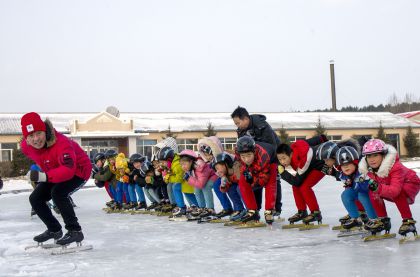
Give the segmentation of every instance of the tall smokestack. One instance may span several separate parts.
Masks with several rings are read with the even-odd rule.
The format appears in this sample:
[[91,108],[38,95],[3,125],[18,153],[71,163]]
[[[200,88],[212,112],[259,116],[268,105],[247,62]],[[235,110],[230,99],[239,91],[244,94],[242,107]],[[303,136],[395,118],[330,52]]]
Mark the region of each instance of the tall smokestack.
[[334,64],[334,60],[330,60],[330,71],[331,87],[332,105],[332,111],[335,112],[337,111],[336,102],[336,98],[335,81]]

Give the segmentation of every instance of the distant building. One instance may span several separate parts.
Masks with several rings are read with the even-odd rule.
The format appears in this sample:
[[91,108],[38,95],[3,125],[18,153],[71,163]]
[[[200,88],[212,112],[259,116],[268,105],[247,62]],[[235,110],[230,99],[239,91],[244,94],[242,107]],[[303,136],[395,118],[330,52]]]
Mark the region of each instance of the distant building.
[[[230,117],[230,113],[128,113],[112,112],[108,110],[100,113],[41,113],[42,119],[49,118],[56,129],[79,143],[91,158],[97,153],[109,149],[114,149],[127,155],[138,153],[150,156],[153,150],[153,145],[164,138],[169,126],[176,137],[180,150],[187,148],[196,150],[196,144],[206,130],[209,122],[213,125],[218,136],[227,149],[232,149],[236,142],[236,127]],[[305,113],[263,113],[276,132],[283,126],[287,130],[291,141],[313,137],[319,118],[322,125],[326,128],[329,139],[335,141],[362,135],[369,137],[375,136],[381,123],[389,139],[402,155],[406,155],[406,150],[403,144],[403,138],[406,133],[406,128],[411,125],[415,133],[420,134],[420,125],[413,122],[403,117],[386,112],[318,112]],[[0,161],[6,161],[11,160],[13,151],[19,147],[18,143],[21,137],[20,119],[23,113],[0,114]]]

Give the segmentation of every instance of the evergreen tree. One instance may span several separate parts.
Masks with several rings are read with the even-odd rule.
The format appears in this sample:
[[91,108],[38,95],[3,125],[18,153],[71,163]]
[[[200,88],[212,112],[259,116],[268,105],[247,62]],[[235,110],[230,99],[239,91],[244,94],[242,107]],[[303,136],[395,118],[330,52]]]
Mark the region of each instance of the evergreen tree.
[[[22,176],[26,174],[29,171],[30,167],[33,163],[30,159],[25,156],[21,150],[22,149],[16,149],[18,150],[13,150],[13,159],[11,163],[12,165],[12,172],[13,176]],[[21,143],[22,139],[19,141],[19,145]]]
[[384,129],[382,125],[382,124],[381,120],[380,123],[379,127],[378,132],[375,138],[379,139],[385,142],[385,143],[389,143],[389,141],[387,137],[386,136],[385,130]]
[[318,122],[316,126],[315,131],[316,135],[327,135],[326,129],[322,123],[321,120],[320,116],[318,119]]
[[290,141],[289,136],[286,129],[285,129],[283,125],[282,126],[279,130],[279,138],[281,142],[281,143],[290,144]]
[[407,156],[410,157],[416,157],[420,156],[420,148],[419,139],[417,135],[417,134],[414,133],[412,128],[410,125],[407,129],[407,132],[404,138],[403,137],[404,146],[406,147],[407,151]]
[[207,127],[207,129],[205,133],[202,134],[206,137],[215,136],[216,136],[217,132],[215,132],[214,127],[211,122],[208,122]]
[[165,137],[161,137],[164,139],[170,137],[174,137],[172,138],[176,139],[177,135],[174,135],[176,134],[172,132],[171,129],[170,125],[168,125],[168,128],[166,132]]

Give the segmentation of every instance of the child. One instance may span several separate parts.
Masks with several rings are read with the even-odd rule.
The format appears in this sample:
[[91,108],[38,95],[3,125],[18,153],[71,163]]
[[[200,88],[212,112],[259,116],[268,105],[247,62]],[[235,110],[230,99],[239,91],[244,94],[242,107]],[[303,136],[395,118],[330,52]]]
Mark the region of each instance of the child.
[[[349,139],[336,142],[328,141],[321,144],[317,149],[316,154],[316,158],[319,160],[323,160],[325,164],[321,170],[325,175],[329,175],[334,177],[337,181],[341,181],[341,172],[336,168],[337,161],[336,154],[339,149],[344,146],[349,146],[355,149],[360,158],[361,155],[361,148],[359,142],[353,139]],[[365,224],[369,219],[362,204],[356,197],[355,202],[361,218]],[[348,214],[338,219],[342,226],[346,222],[352,217]]]
[[194,187],[194,193],[196,198],[198,202],[198,207],[202,210],[196,213],[191,215],[193,216],[204,217],[214,215],[215,213],[214,207],[213,192],[212,190],[214,181],[218,178],[217,177],[214,172],[211,168],[208,163],[206,163],[201,159],[198,156],[193,150],[186,149],[179,154],[180,158],[180,162],[182,169],[184,173],[183,179],[187,181],[190,185]]
[[158,183],[154,181],[156,180],[155,175],[155,171],[151,162],[146,160],[141,166],[139,170],[141,175],[144,182],[144,190],[147,197],[148,197],[152,204],[146,209],[150,210],[155,209],[159,205],[162,200],[158,192]]
[[277,187],[276,184],[276,177],[277,175],[276,166],[270,162],[270,157],[264,148],[256,144],[253,138],[247,136],[243,136],[237,141],[236,150],[238,157],[241,162],[239,185],[242,196],[248,211],[246,215],[240,220],[245,223],[251,221],[259,221],[259,213],[256,198],[253,190],[265,188],[265,219],[268,224],[272,224],[274,220],[275,207]]
[[[219,182],[218,190],[225,195],[227,193],[232,201],[233,205],[233,212],[230,216],[230,220],[235,221],[241,219],[246,213],[239,190],[238,184],[241,175],[240,170],[240,162],[234,159],[235,157],[226,152],[224,152],[217,155],[213,161],[212,167],[216,171],[216,175],[220,178],[215,182]],[[216,215],[221,218],[227,215],[221,214]]]
[[[320,172],[325,162],[316,160],[313,150],[305,140],[298,140],[290,145],[284,144],[279,145],[276,151],[278,160],[280,164],[278,170],[282,178],[290,184],[292,185],[293,193],[298,212],[287,220],[292,224],[301,220],[306,224],[315,221],[321,224],[322,218],[318,203],[314,192],[312,188],[314,186],[323,178],[324,174]],[[290,166],[298,173],[294,176],[284,169],[289,166]],[[307,206],[311,213],[307,215]]]
[[[116,178],[117,180],[117,188],[116,190],[117,198],[116,200],[120,207],[124,209],[128,209],[128,204],[130,200],[128,193],[128,189],[129,177],[128,175],[130,171],[128,167],[128,163],[124,153],[119,153],[115,159]],[[125,201],[124,205],[122,204],[124,199]]]
[[114,195],[111,190],[110,185],[110,181],[113,177],[113,175],[109,168],[109,166],[107,163],[107,158],[105,154],[106,153],[97,153],[94,157],[94,161],[95,165],[93,169],[92,168],[93,178],[96,186],[100,187],[105,187],[106,190],[108,194],[111,199],[112,200],[108,202],[105,204],[109,207],[115,203],[114,199]]
[[364,157],[359,164],[359,169],[365,178],[371,178],[369,186],[371,192],[372,203],[380,220],[373,220],[367,223],[366,229],[373,231],[385,229],[388,233],[391,227],[390,220],[387,215],[384,199],[395,203],[402,217],[402,224],[399,230],[399,234],[405,236],[411,232],[415,235],[417,235],[415,224],[416,222],[413,218],[409,205],[414,203],[416,196],[420,189],[420,179],[414,171],[406,167],[399,161],[399,157],[396,150],[392,145],[386,144],[381,140],[377,139],[370,139],[363,147],[363,153]]
[[345,184],[345,189],[341,195],[342,201],[350,217],[347,221],[342,224],[345,229],[350,229],[354,227],[358,227],[362,226],[363,222],[359,215],[358,208],[354,201],[358,199],[362,204],[367,213],[368,218],[372,220],[377,218],[376,214],[369,197],[368,181],[362,178],[358,170],[359,154],[355,148],[349,146],[345,146],[336,151],[336,160],[340,174],[340,178]]
[[[224,217],[232,214],[233,210],[231,200],[232,202],[236,201],[236,203],[233,203],[233,206],[242,206],[241,211],[243,210],[243,207],[241,198],[237,188],[237,182],[234,188],[228,193],[224,192],[220,189],[221,181],[220,176],[213,182],[213,187],[214,191],[222,206],[223,210],[215,215],[218,217]],[[215,135],[210,137],[204,137],[198,141],[199,154],[204,161],[209,164],[214,161],[215,157],[223,153],[223,148],[222,144],[219,139]],[[210,167],[214,170],[213,166]],[[231,197],[231,199],[228,198]]]
[[165,175],[164,178],[165,183],[170,184],[167,189],[172,188],[177,207],[173,210],[173,214],[171,218],[178,218],[181,220],[186,218],[186,206],[183,197],[183,192],[186,198],[190,205],[194,205],[198,206],[196,198],[194,194],[194,188],[187,183],[183,178],[184,173],[180,164],[180,159],[179,155],[174,153],[174,150],[169,147],[163,147],[158,154],[158,158],[160,165],[163,170]]
[[129,178],[130,182],[128,187],[130,198],[132,202],[132,206],[135,210],[146,209],[147,207],[145,195],[143,190],[144,184],[142,181],[144,181],[144,177],[141,176],[140,170],[142,166],[145,161],[145,157],[140,154],[136,153],[130,156],[130,162],[132,167],[133,167],[130,173]]

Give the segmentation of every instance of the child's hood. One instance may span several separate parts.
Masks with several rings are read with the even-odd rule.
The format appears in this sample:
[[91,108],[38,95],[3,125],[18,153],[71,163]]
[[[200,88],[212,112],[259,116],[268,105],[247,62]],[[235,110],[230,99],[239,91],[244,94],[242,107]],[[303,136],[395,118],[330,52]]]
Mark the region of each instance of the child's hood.
[[[388,177],[389,173],[394,165],[397,160],[398,162],[399,158],[397,151],[393,146],[388,144],[387,146],[388,148],[388,152],[385,156],[376,174],[380,177],[383,178]],[[359,165],[359,171],[364,175],[365,175],[370,171],[366,159],[366,157],[363,157],[360,162]]]

